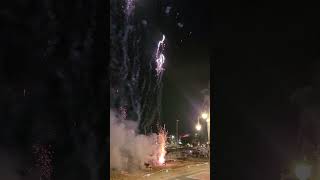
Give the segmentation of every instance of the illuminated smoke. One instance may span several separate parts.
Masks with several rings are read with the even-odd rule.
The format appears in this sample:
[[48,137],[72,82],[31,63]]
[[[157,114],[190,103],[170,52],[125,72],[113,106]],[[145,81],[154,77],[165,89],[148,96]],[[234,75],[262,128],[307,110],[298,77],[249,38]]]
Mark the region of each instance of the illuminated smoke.
[[133,121],[127,120],[122,120],[121,114],[116,114],[111,109],[110,114],[110,166],[112,169],[123,170],[132,170],[141,169],[145,168],[145,163],[153,165],[162,165],[165,161],[165,156],[166,152],[165,147],[166,145],[167,133],[164,128],[159,130],[159,134],[152,134],[148,135],[138,134],[137,131],[138,123]]
[[141,169],[145,168],[144,163],[151,163],[157,160],[156,152],[158,152],[159,147],[157,143],[157,134],[152,134],[148,136],[135,133],[137,132],[138,123],[133,121],[125,120],[121,120],[120,115],[115,113],[111,109],[110,114],[110,166],[112,169],[125,170],[132,170]]
[[157,65],[156,69],[158,77],[164,70],[163,67],[163,65],[165,61],[165,57],[162,52],[164,48],[165,35],[164,34],[162,40],[158,42],[158,45],[156,53],[156,61]]

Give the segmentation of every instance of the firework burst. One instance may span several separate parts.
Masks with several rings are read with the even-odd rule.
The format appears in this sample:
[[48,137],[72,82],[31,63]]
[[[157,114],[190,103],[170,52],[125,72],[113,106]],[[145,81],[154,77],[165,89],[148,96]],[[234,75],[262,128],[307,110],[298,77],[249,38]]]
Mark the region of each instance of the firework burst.
[[165,150],[167,138],[167,130],[166,132],[165,128],[160,128],[158,136],[159,152],[158,163],[159,165],[163,165],[165,162],[165,158],[166,150]]
[[161,39],[158,43],[156,54],[156,60],[157,68],[156,66],[157,75],[159,76],[164,70],[163,65],[165,61],[165,57],[163,53],[162,52],[164,48],[165,44],[164,43],[165,39],[165,35],[163,35],[162,40]]

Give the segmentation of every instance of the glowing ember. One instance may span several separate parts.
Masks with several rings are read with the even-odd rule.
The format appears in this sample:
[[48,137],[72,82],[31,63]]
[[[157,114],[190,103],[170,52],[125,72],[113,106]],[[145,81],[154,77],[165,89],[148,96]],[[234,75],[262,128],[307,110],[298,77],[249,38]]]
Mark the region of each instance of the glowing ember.
[[165,36],[164,34],[162,40],[158,42],[158,45],[156,53],[156,61],[157,65],[156,70],[158,75],[164,70],[163,67],[163,65],[165,61],[165,57],[161,51],[160,50],[160,46],[162,51],[164,48],[164,44]]
[[167,137],[167,131],[166,133],[165,128],[161,128],[159,131],[158,138],[158,142],[160,147],[159,150],[159,157],[158,162],[161,166],[162,165],[165,163],[165,156],[166,152],[165,148]]
[[51,149],[51,145],[35,144],[33,147],[34,153],[36,157],[36,166],[40,168],[40,180],[42,177],[47,179],[50,180],[53,172],[52,159],[52,157],[53,153]]
[[159,163],[162,164],[165,162],[164,154],[161,154],[159,159]]

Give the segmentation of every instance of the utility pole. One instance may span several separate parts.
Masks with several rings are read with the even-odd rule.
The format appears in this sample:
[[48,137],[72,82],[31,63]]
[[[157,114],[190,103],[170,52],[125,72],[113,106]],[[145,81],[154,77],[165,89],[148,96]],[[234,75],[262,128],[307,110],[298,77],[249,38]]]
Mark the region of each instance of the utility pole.
[[179,120],[176,120],[176,133],[177,145],[179,144],[179,139],[178,126]]
[[209,145],[210,143],[210,112],[209,110],[209,115],[207,121],[207,128],[208,140]]

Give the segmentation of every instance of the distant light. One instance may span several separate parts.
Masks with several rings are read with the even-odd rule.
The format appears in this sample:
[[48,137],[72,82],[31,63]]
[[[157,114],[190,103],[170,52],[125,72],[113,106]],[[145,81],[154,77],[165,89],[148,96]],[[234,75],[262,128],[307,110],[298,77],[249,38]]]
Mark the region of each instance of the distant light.
[[201,130],[201,125],[198,123],[196,126],[196,130],[199,131]]
[[176,136],[172,135],[171,138],[174,139],[175,137]]
[[311,166],[306,164],[298,164],[295,169],[295,174],[299,179],[300,180],[307,180],[311,175]]
[[208,118],[208,114],[206,113],[202,113],[202,115],[201,115],[203,119],[207,119]]

